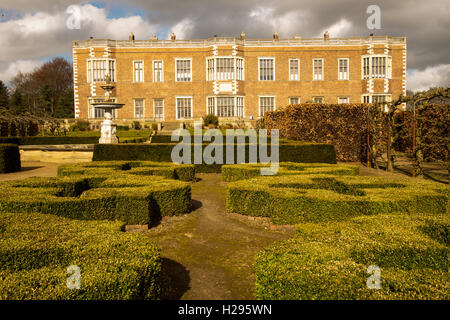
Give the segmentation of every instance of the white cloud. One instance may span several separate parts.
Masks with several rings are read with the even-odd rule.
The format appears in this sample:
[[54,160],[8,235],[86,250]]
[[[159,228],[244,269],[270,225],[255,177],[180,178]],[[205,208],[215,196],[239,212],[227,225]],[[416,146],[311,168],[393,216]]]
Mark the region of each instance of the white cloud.
[[353,25],[352,22],[344,18],[342,18],[342,19],[322,31],[317,37],[323,37],[323,35],[327,30],[329,33],[330,37],[336,38],[337,37],[343,37],[347,35],[352,29]]
[[441,65],[431,66],[426,68],[422,70],[416,70],[418,69],[411,70],[410,74],[407,78],[407,89],[414,91],[421,91],[426,90],[432,87],[448,87],[450,84],[450,64],[439,64]]
[[31,72],[32,71],[43,64],[43,61],[35,60],[18,60],[13,62],[9,63],[6,69],[2,71],[0,71],[0,80],[7,82],[11,80],[15,76],[16,76],[19,71],[23,73]]
[[299,11],[290,11],[286,13],[277,15],[274,8],[268,7],[258,7],[250,11],[248,15],[249,19],[249,24],[262,24],[271,26],[273,32],[278,31],[280,38],[284,38],[291,37],[295,34],[298,34],[301,30],[300,26],[304,25],[308,21],[308,17],[306,13]]
[[[190,38],[191,35],[193,30],[193,21],[189,18],[185,18],[173,26],[171,32],[172,32],[176,35],[176,39],[186,39]],[[170,32],[168,36],[170,40]]]

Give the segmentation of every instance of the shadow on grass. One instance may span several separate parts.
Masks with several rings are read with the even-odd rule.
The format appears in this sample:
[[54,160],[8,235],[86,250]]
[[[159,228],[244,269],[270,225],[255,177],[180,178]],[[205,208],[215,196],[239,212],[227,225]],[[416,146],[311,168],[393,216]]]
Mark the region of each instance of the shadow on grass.
[[20,173],[22,171],[28,171],[37,169],[42,168],[44,167],[42,166],[32,166],[28,167],[21,167]]
[[173,260],[162,257],[162,269],[161,286],[162,284],[161,300],[180,300],[184,293],[190,289],[190,279],[189,272],[184,266],[177,262]]

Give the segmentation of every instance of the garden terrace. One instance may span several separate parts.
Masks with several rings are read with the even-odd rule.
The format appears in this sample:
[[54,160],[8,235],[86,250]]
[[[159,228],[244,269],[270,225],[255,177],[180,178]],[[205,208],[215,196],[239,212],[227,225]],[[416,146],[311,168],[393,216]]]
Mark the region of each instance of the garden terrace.
[[301,175],[284,175],[286,176],[263,177],[237,181],[229,184],[227,190],[227,211],[252,216],[270,217],[275,224],[295,224],[301,222],[313,222],[341,220],[361,215],[370,215],[392,213],[448,213],[448,199],[449,191],[447,186],[432,182],[399,178],[386,180],[386,178],[361,176]]
[[[288,162],[279,163],[279,169],[276,175],[291,175],[314,174],[348,175],[359,175],[359,166],[353,165],[347,165],[325,164],[321,163],[313,164],[309,164]],[[228,182],[252,178],[261,176],[261,169],[269,166],[259,163],[257,164],[246,164],[224,165],[222,167],[222,180]]]
[[[9,213],[1,212],[0,220],[0,300],[40,299],[38,300],[85,299],[158,299],[160,295],[160,280],[161,266],[160,249],[150,240],[136,233],[121,233],[122,222],[100,221],[79,221],[47,214],[33,213]],[[81,270],[82,275],[80,289],[70,291],[66,285],[68,276],[67,269],[71,265],[77,265]]]
[[195,170],[194,165],[177,164],[160,162],[140,161],[99,161],[95,162],[83,163],[58,166],[58,176],[72,176],[76,175],[101,176],[108,176],[118,174],[122,174],[134,176],[161,176],[170,179],[176,179],[184,181],[193,181],[195,178]]
[[[310,299],[345,299],[437,299],[446,300],[450,298],[448,287],[448,271],[449,235],[450,221],[448,215],[418,216],[392,215],[379,215],[381,216],[357,217],[346,221],[324,224],[304,223],[298,224],[295,237],[268,247],[258,254],[255,261],[256,283],[256,296],[260,299],[282,299],[287,300]],[[370,274],[366,271],[370,265],[378,266],[381,271],[381,288],[377,290],[369,290],[366,284]]]
[[190,211],[191,189],[187,182],[166,179],[162,177],[152,176],[142,177],[123,174],[112,174],[108,172],[103,176],[99,175],[50,178],[41,178],[35,177],[17,181],[0,182],[0,212],[12,212],[21,213],[38,212],[76,219],[99,220],[105,219],[112,220],[119,220],[127,224],[144,224],[157,222],[163,216],[170,216]]

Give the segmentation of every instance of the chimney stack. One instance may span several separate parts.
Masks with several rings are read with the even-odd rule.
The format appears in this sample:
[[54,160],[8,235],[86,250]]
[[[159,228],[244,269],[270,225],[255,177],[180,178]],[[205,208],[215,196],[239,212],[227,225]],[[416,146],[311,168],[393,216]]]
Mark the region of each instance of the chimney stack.
[[274,40],[277,41],[279,39],[278,32],[274,32],[273,37]]
[[324,36],[324,40],[326,40],[324,41],[329,40],[329,32],[327,31],[325,31]]
[[134,41],[135,39],[135,37],[132,31],[131,33],[130,31],[129,36],[129,41]]
[[242,41],[245,40],[245,33],[243,32],[241,32],[240,38]]
[[176,39],[176,35],[172,32],[170,36],[171,41],[175,41]]

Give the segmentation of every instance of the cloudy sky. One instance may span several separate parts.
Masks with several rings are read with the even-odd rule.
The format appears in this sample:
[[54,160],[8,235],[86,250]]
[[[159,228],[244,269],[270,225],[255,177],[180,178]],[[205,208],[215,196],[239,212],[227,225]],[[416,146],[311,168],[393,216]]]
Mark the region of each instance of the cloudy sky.
[[[225,36],[238,36],[243,30],[248,38],[271,37],[274,31],[278,31],[280,38],[293,37],[296,33],[305,38],[321,36],[326,29],[332,37],[379,35],[404,36],[408,37],[408,90],[422,90],[432,86],[450,86],[450,0],[390,0],[386,1],[344,0],[140,0],[85,1],[69,0],[1,0],[0,9],[0,80],[8,81],[19,71],[28,72],[54,56],[63,56],[71,61],[71,41],[85,39],[91,36],[96,38],[127,39],[130,31],[134,32],[137,39],[147,39],[153,34],[165,40],[172,31],[177,35],[177,39],[206,38],[214,35]],[[381,30],[368,30],[366,23],[369,14],[365,11],[369,5],[378,5],[381,10]],[[80,29],[69,29],[66,24],[70,14],[66,11],[71,4],[79,6],[81,14]]]

